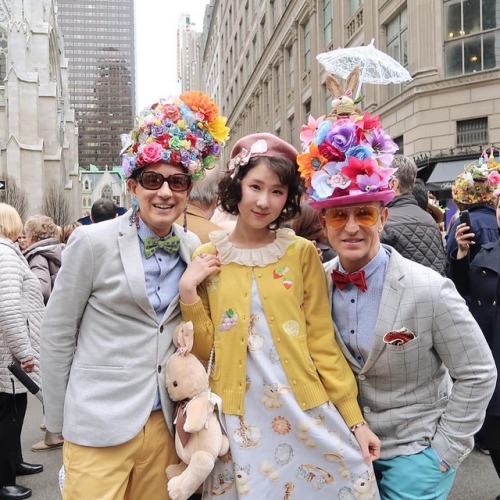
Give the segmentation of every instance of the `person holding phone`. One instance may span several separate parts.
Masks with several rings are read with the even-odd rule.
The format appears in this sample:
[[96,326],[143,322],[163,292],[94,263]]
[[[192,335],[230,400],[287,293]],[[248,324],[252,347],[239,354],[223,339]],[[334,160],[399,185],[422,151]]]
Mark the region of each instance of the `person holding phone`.
[[[470,300],[469,307],[472,314],[478,323],[491,349],[498,370],[500,366],[500,316],[497,312],[497,305],[500,299],[498,290],[500,286],[500,239],[494,242],[487,243],[479,247],[476,257],[471,260],[471,250],[474,246],[474,234],[471,230],[470,223],[463,222],[461,217],[461,222],[457,226],[455,236],[458,246],[457,250],[453,253],[450,268],[450,276],[461,295],[468,295]],[[487,444],[493,464],[500,479],[500,434],[498,430],[500,426],[500,384],[497,380],[495,391],[489,403],[486,414],[486,418],[480,433],[481,439]],[[496,217],[498,228],[500,225],[500,184],[496,188]],[[500,180],[499,172],[494,172]]]
[[[456,205],[460,211],[468,210],[470,218],[470,226],[474,229],[473,239],[469,242],[471,260],[476,256],[483,244],[497,240],[499,235],[495,212],[493,190],[491,186],[485,179],[491,167],[490,162],[495,161],[482,157],[467,166],[464,172],[456,178],[452,186],[452,195]],[[446,237],[446,246],[447,258],[449,267],[452,255],[458,247],[455,235],[460,222],[458,218],[451,226]]]

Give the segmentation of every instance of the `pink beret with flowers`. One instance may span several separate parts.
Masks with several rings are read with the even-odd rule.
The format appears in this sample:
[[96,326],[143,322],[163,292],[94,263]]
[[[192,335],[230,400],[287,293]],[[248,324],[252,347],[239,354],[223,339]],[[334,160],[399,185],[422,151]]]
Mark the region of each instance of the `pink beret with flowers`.
[[227,118],[219,115],[219,109],[213,100],[206,94],[196,91],[189,91],[176,98],[161,99],[150,107],[143,110],[136,118],[136,127],[128,134],[122,134],[122,165],[126,177],[131,177],[136,170],[160,161],[174,165],[182,166],[196,181],[205,176],[205,171],[214,167],[220,154],[220,148],[229,137],[229,129],[226,125]]
[[305,181],[310,205],[317,210],[330,207],[355,204],[374,201],[382,201],[385,205],[395,196],[395,192],[388,186],[389,180],[395,169],[390,168],[394,154],[399,148],[384,131],[377,116],[372,117],[368,111],[363,115],[355,114],[336,118],[322,116],[317,119],[310,116],[307,125],[303,125],[301,135],[303,153],[298,155],[297,160],[301,176]]

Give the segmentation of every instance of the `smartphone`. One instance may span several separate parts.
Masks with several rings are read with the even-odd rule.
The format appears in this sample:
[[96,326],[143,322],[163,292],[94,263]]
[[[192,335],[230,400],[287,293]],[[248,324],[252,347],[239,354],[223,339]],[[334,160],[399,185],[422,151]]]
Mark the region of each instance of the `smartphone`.
[[460,212],[460,222],[463,223],[464,223],[469,227],[468,232],[472,232],[472,228],[471,224],[470,215],[468,210],[464,210]]

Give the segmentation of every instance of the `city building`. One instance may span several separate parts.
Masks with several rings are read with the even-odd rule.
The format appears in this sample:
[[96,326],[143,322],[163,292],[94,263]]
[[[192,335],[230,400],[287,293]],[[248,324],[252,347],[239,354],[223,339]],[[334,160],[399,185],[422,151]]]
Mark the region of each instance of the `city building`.
[[177,69],[178,81],[183,91],[198,90],[201,88],[201,71],[198,70],[197,66],[200,62],[200,42],[201,32],[195,30],[189,14],[182,14],[179,18],[177,34]]
[[13,183],[27,194],[28,200],[27,216],[39,212],[48,196],[64,199],[76,215],[80,204],[80,194],[78,180],[78,165],[77,134],[74,112],[70,105],[68,93],[67,62],[60,30],[57,23],[56,0],[39,0],[35,2],[22,2],[16,1],[0,3],[0,179]]
[[90,214],[90,210],[94,202],[101,198],[108,198],[113,200],[117,207],[127,207],[129,204],[126,188],[126,180],[121,166],[115,166],[110,169],[106,168],[103,170],[91,164],[88,169],[80,169],[81,193],[81,203],[79,216],[85,216]]
[[400,146],[400,152],[415,159],[420,169],[419,175],[430,184],[441,198],[449,197],[450,182],[471,158],[477,158],[485,146],[500,144],[500,0],[345,0],[338,2],[331,0],[211,0],[206,10],[199,68],[205,91],[214,96],[228,120],[232,137],[226,148],[226,156],[233,143],[244,134],[260,131],[273,132],[300,149],[299,133],[309,114],[316,116],[330,111],[332,97],[324,85],[326,74],[315,55],[338,48],[368,45],[372,39],[378,49],[389,54],[407,68],[414,79],[405,84],[363,85],[361,93],[365,95],[361,108],[379,115],[386,130]]
[[121,148],[120,135],[133,127],[135,111],[135,77],[134,0],[58,0],[58,20],[63,34],[67,57],[69,61],[69,87],[71,103],[75,110],[78,123],[78,141],[80,166],[85,168],[92,164],[102,167],[115,165],[118,161]]

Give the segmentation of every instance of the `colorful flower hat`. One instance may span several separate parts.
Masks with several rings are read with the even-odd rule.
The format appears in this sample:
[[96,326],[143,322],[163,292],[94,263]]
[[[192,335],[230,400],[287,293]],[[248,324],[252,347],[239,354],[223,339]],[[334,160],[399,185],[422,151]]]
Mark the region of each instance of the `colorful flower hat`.
[[349,205],[381,200],[385,205],[392,200],[396,193],[388,186],[389,180],[395,169],[390,168],[394,154],[399,148],[384,131],[376,115],[372,117],[368,112],[363,115],[355,113],[348,116],[330,117],[322,116],[317,119],[310,116],[307,125],[303,125],[300,137],[304,153],[298,155],[297,160],[301,177],[305,179],[310,205],[317,210],[336,206]]
[[226,125],[226,117],[220,116],[218,107],[208,95],[198,91],[189,91],[176,98],[161,99],[150,107],[143,110],[136,118],[136,127],[128,134],[122,134],[122,167],[127,178],[131,177],[136,170],[159,161],[181,166],[197,181],[205,176],[205,170],[213,169],[220,154],[220,148],[229,137],[229,129]]
[[463,173],[459,174],[452,185],[452,194],[454,201],[466,205],[492,204],[496,196],[500,195],[500,161],[494,158],[494,152],[491,148],[489,156],[485,150],[480,158],[466,165]]

